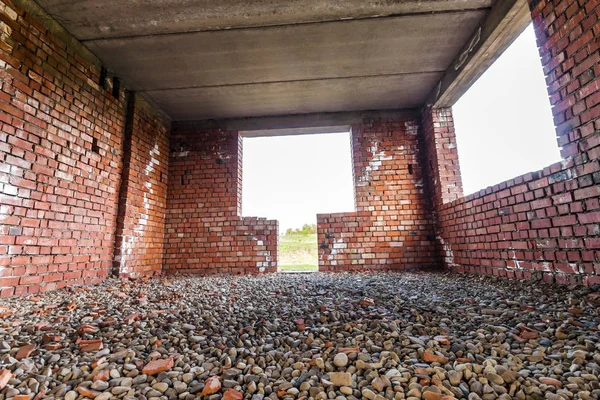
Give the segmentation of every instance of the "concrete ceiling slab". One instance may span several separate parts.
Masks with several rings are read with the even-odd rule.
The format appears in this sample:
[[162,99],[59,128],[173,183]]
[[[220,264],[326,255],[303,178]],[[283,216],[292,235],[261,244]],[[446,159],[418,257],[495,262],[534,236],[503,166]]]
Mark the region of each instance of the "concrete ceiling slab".
[[240,117],[268,116],[327,112],[412,108],[420,106],[425,100],[429,91],[441,76],[440,71],[418,74],[321,80],[212,87],[154,91],[144,92],[155,104],[167,112],[174,120],[217,119]]
[[[123,80],[127,88],[141,93],[175,120],[211,119],[420,107],[463,48],[500,0],[396,0],[392,1],[352,0],[299,2],[294,0],[121,0],[35,0],[101,60],[109,70]],[[27,3],[33,0],[13,0]]]
[[289,81],[429,72],[445,70],[484,15],[484,10],[426,15],[419,15],[316,24],[154,36],[123,39],[107,39],[86,42],[87,46],[104,61],[111,70],[117,71],[133,90],[149,90],[269,82]]
[[325,0],[299,1],[295,0],[254,0],[250,1],[230,0],[147,0],[143,1],[85,0],[37,0],[39,4],[80,40],[86,40],[113,37],[134,36],[196,31],[228,29],[232,28],[281,25],[376,17],[417,13],[426,13],[486,8],[490,7],[494,0],[406,0],[384,1],[346,0],[331,1]]

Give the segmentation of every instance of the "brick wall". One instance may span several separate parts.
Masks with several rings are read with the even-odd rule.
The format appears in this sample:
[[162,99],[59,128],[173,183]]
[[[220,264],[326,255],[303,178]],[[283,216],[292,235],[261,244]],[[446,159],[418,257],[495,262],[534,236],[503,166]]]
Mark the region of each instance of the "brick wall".
[[128,105],[128,116],[125,129],[124,160],[122,179],[119,197],[119,213],[117,223],[114,272],[120,276],[156,275],[162,272],[164,241],[168,170],[168,139],[170,123],[154,111],[141,96],[131,96]]
[[571,163],[557,163],[540,171],[528,174],[486,189],[462,199],[443,205],[439,214],[445,266],[457,271],[479,273],[523,279],[538,278],[559,283],[600,284],[600,211],[598,187],[600,174],[586,173],[586,166],[575,166]]
[[123,119],[123,105],[106,90],[99,87],[99,70],[82,58],[36,21],[6,0],[0,0],[0,202],[0,284],[2,296],[30,293],[59,288],[71,283],[95,283],[107,276],[112,266],[118,188],[121,171]]
[[415,114],[406,113],[395,118],[368,120],[353,126],[351,134],[354,172],[356,212],[350,213],[322,214],[317,216],[319,252],[319,270],[332,271],[362,269],[401,269],[419,267],[429,267],[435,265],[435,244],[433,240],[433,222],[430,211],[430,207],[424,186],[424,172],[419,161],[418,118]]
[[431,177],[430,187],[433,203],[438,207],[443,204],[463,197],[462,182],[459,163],[452,111],[448,109],[425,108],[422,113],[422,132],[421,132],[425,158],[423,162],[427,171],[427,175]]
[[598,135],[600,111],[600,42],[598,38],[600,34],[600,0],[529,0],[535,30],[544,72],[547,76],[548,91],[553,110],[554,121],[557,127],[558,141],[563,159],[574,158],[576,164],[582,164],[590,160],[597,160],[600,152]]
[[[0,0],[0,296],[18,295],[56,289],[70,285],[97,283],[109,274],[113,265],[121,178],[124,172],[126,182],[120,220],[124,221],[122,235],[135,243],[138,250],[128,254],[122,265],[141,271],[160,269],[161,235],[160,207],[164,208],[166,161],[166,127],[138,99],[133,104],[136,111],[133,126],[131,143],[124,150],[125,112],[125,96],[123,90],[113,90],[111,77],[102,77],[100,62],[78,42],[49,18],[39,21],[7,0]],[[149,202],[147,225],[141,230],[131,229],[132,224],[141,224],[146,204],[137,204],[147,193]],[[161,162],[146,169],[156,143],[162,153],[153,156]],[[124,157],[128,167],[123,171]],[[142,181],[152,187],[142,187]],[[131,148],[135,155],[125,152]]]
[[216,129],[195,129],[193,124],[175,124],[171,136],[171,150],[169,162],[168,201],[164,268],[167,273],[197,273],[202,274],[275,272],[277,267],[277,248],[278,222],[263,218],[240,217],[241,207],[241,165],[242,141],[237,132],[229,132]]
[[[539,171],[533,172],[499,184],[464,198],[438,205],[437,234],[444,263],[448,267],[457,271],[487,274],[523,279],[536,278],[559,283],[594,285],[600,284],[600,123],[597,119],[600,115],[600,43],[597,39],[600,34],[600,1],[552,0],[530,0],[530,5],[556,126],[559,146],[564,160]],[[434,161],[441,148],[429,148],[428,159]],[[443,182],[433,171],[432,181]],[[443,183],[437,190],[438,196],[444,189]]]

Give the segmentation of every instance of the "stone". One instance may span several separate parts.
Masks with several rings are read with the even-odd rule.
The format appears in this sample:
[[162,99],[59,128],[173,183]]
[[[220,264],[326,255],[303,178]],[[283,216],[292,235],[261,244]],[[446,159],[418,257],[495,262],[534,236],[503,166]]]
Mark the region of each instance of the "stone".
[[348,363],[349,360],[347,355],[344,353],[338,353],[334,358],[333,362],[335,363],[333,364],[339,367],[345,367]]
[[65,395],[64,400],[73,400],[77,399],[78,395],[79,395],[78,392],[74,391],[68,391]]
[[353,380],[351,374],[346,372],[330,372],[329,375],[330,380],[334,386],[352,386],[353,382]]
[[165,382],[159,382],[153,385],[152,384],[152,388],[162,393],[166,392],[169,387],[169,385]]
[[453,386],[458,386],[460,383],[462,379],[462,372],[451,370],[452,371],[448,371],[448,378],[450,382]]
[[345,395],[352,395],[353,393],[353,389],[351,387],[345,386],[343,386],[339,388],[340,392]]
[[[599,367],[600,362],[598,318],[586,300],[586,288],[572,287],[567,291],[535,282],[519,282],[452,274],[374,272],[369,274],[272,275],[245,277],[172,277],[164,285],[161,279],[117,280],[110,278],[90,290],[41,293],[38,304],[8,298],[4,303],[11,312],[3,321],[0,351],[5,369],[0,369],[1,397],[14,400],[16,396],[78,400],[95,396],[96,400],[145,398],[149,400],[201,398],[203,390],[215,392],[202,397],[211,400],[243,396],[253,400],[290,399],[340,399],[370,398],[377,400],[459,399],[488,400],[600,397]],[[18,361],[15,356],[22,344],[37,344],[43,348]],[[374,306],[356,306],[366,295],[374,299]],[[63,306],[72,302],[81,305],[68,312]],[[581,313],[566,312],[566,305],[580,309]],[[501,314],[479,312],[483,309],[501,310]],[[301,332],[297,328],[300,318],[307,327]],[[59,351],[48,349],[46,345],[62,345]]]
[[377,377],[371,382],[371,386],[378,392],[380,392],[384,391],[385,385],[384,381],[379,377]]
[[366,388],[362,390],[362,396],[366,399],[373,400],[375,399],[377,395],[372,391],[370,389],[366,389]]

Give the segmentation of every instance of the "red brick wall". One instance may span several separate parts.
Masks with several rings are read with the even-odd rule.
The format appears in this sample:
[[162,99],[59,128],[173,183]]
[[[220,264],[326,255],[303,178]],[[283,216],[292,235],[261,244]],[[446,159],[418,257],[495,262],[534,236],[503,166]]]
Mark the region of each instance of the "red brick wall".
[[424,172],[419,161],[418,116],[407,113],[392,119],[367,120],[352,127],[351,135],[353,156],[356,212],[350,213],[322,214],[317,216],[319,251],[319,270],[332,271],[362,269],[401,269],[436,265],[433,235],[433,222],[425,189]]
[[572,162],[555,164],[543,170],[528,174],[486,189],[462,199],[443,205],[440,210],[441,235],[446,266],[457,271],[479,273],[523,279],[540,278],[559,283],[600,284],[600,236],[599,173],[586,173],[586,166],[574,166]]
[[277,246],[278,222],[262,218],[240,217],[241,205],[241,166],[242,142],[237,132],[229,132],[216,129],[197,129],[184,123],[175,125],[171,135],[171,150],[169,162],[168,201],[164,268],[167,273],[246,273],[275,272],[277,268]]
[[427,175],[431,177],[430,187],[433,203],[439,206],[440,205],[463,197],[462,181],[458,156],[453,117],[451,109],[440,109],[424,108],[422,115],[422,136],[425,159],[424,163],[427,170]]
[[95,283],[107,276],[112,266],[118,188],[121,173],[122,137],[124,120],[122,104],[107,91],[98,87],[100,72],[29,16],[6,0],[0,0],[0,178],[0,295],[5,296],[56,289],[74,283]]
[[577,165],[599,158],[598,118],[600,117],[600,42],[598,38],[600,34],[600,0],[529,0],[535,30],[544,72],[547,76],[548,89],[558,136],[558,142],[563,158],[573,157]]
[[[117,261],[117,267],[137,273],[160,271],[163,244],[167,170],[167,128],[152,109],[138,97],[131,103],[132,121],[127,142],[125,132],[126,116],[124,91],[117,91],[118,97],[113,96],[110,78],[100,84],[100,64],[74,39],[48,20],[51,30],[7,0],[0,1],[0,297],[57,289],[70,285],[96,283],[104,279],[113,268],[117,220],[119,214],[119,236],[135,246],[135,250],[128,249]],[[118,197],[123,179],[120,208]]]
[[125,130],[125,155],[119,199],[119,214],[117,224],[114,273],[120,276],[156,275],[161,273],[163,260],[168,168],[168,139],[170,124],[162,118],[139,96],[132,96],[129,102],[128,111],[129,117]]
[[[540,278],[559,283],[600,284],[600,123],[598,119],[600,115],[600,43],[599,0],[578,1],[574,0],[530,0],[534,24],[556,125],[558,141],[564,161],[483,190],[467,197],[438,206],[438,220],[437,231],[445,265],[453,270],[519,278]],[[429,151],[429,160],[439,153],[439,146],[437,151]]]

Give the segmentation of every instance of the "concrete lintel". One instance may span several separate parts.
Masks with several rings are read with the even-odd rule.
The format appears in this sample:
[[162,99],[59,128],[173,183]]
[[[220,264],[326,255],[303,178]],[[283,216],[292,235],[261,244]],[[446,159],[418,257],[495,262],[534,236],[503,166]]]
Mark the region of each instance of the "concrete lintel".
[[523,31],[531,21],[529,8],[526,0],[497,0],[485,21],[478,26],[453,62],[448,68],[428,98],[426,105],[437,107],[451,107],[514,41]]
[[339,126],[314,127],[298,128],[276,129],[251,130],[245,131],[239,131],[239,135],[244,137],[255,138],[261,137],[284,136],[304,135],[328,133],[339,133],[350,132],[352,126],[348,125],[343,125]]
[[186,121],[173,122],[173,131],[189,131],[207,129],[220,129],[226,131],[237,131],[246,136],[269,136],[291,134],[303,134],[333,132],[347,132],[352,125],[364,122],[365,119],[391,119],[408,115],[413,116],[419,113],[415,109],[405,110],[377,110],[353,112],[299,114],[280,116],[243,118],[214,120]]

